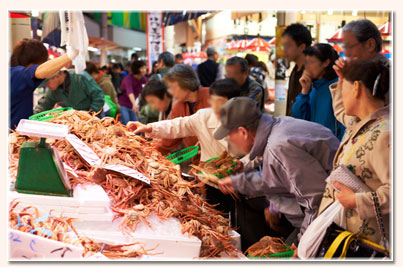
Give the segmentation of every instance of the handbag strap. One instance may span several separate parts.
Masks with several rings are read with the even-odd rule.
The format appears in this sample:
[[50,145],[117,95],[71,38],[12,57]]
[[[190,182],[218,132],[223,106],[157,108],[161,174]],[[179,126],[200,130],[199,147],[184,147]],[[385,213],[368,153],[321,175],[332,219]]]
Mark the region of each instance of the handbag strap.
[[381,233],[381,244],[385,247],[385,251],[387,248],[387,242],[384,225],[381,212],[380,207],[378,196],[376,193],[377,192],[371,192],[372,198],[373,200],[376,217],[377,223]]
[[343,231],[338,235],[332,243],[329,248],[326,252],[324,256],[325,259],[331,259],[334,255],[342,242],[347,238],[352,235],[353,235],[352,233],[347,231]]

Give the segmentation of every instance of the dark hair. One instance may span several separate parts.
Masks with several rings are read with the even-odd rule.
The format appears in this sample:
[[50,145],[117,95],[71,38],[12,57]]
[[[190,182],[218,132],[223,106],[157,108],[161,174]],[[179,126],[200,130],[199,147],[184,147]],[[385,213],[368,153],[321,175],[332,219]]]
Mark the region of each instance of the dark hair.
[[226,65],[229,66],[239,65],[241,69],[241,72],[244,73],[248,71],[248,64],[247,60],[237,56],[235,56],[227,60]]
[[160,62],[162,60],[165,66],[168,67],[173,67],[175,64],[175,62],[173,54],[167,51],[163,52],[164,53],[159,54],[158,58],[158,62]]
[[[85,71],[90,74],[95,73],[99,73],[99,71],[95,64],[93,62],[87,61],[86,63],[86,67]],[[108,68],[105,66],[104,66],[104,67]]]
[[13,50],[10,60],[10,67],[18,66],[22,66],[26,67],[31,64],[42,64],[48,60],[48,52],[46,48],[43,43],[37,40],[24,38],[17,43]]
[[324,78],[329,81],[334,79],[338,76],[333,68],[333,64],[334,66],[335,62],[339,57],[338,53],[337,52],[331,45],[322,43],[321,43],[305,48],[303,52],[305,56],[314,56],[322,62],[322,63],[329,59],[329,64],[325,69],[325,73],[323,77]]
[[224,97],[230,99],[234,97],[239,97],[241,92],[241,88],[240,87],[235,80],[230,78],[226,78],[226,79],[217,80],[211,84],[209,89],[210,93],[210,95],[216,95]]
[[360,43],[364,43],[371,38],[374,39],[376,46],[375,48],[376,52],[380,52],[382,49],[382,40],[380,32],[375,24],[369,20],[365,19],[361,19],[363,20],[352,21],[347,24],[343,27],[343,32],[350,31],[351,31]]
[[121,69],[123,72],[124,68],[123,65],[120,63],[113,63],[112,68],[113,69]]
[[172,98],[167,89],[167,88],[166,84],[162,81],[158,79],[151,79],[151,80],[147,82],[147,83],[142,91],[141,96],[144,102],[146,102],[145,99],[146,96],[152,95],[162,100],[164,99],[164,96],[169,96],[167,97]]
[[178,64],[169,70],[169,72],[162,78],[166,81],[176,81],[182,89],[186,89],[192,91],[197,91],[200,86],[200,83],[196,74],[193,68],[190,66],[183,64]]
[[249,66],[251,66],[256,67],[258,62],[258,57],[255,55],[251,54],[247,54],[245,57],[245,58],[247,61]]
[[257,62],[257,67],[259,67],[267,73],[269,72],[267,66],[264,62],[260,61]]
[[286,28],[282,34],[282,36],[288,35],[296,42],[297,46],[301,46],[299,45],[304,44],[308,47],[311,46],[312,42],[312,37],[310,32],[308,28],[303,25],[299,23],[295,23],[290,25]]
[[175,59],[181,59],[182,60],[183,59],[182,54],[179,53],[175,55]]
[[139,57],[138,57],[137,53],[132,53],[131,55],[131,59],[134,57],[135,58],[134,61],[137,61]]
[[387,64],[383,61],[378,59],[374,60],[359,60],[349,63],[343,72],[343,78],[350,82],[359,81],[369,90],[374,97],[380,99],[385,100],[388,93],[389,93],[390,79],[390,73],[389,64]]
[[144,67],[145,65],[146,67],[146,63],[143,61],[135,61],[131,64],[131,68],[132,74],[139,74],[140,72],[140,68]]

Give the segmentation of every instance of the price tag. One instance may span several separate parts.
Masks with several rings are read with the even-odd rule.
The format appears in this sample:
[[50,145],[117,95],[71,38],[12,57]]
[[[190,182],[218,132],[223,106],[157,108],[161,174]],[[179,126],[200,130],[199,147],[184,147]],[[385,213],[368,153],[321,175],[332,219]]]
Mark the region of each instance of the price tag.
[[[97,166],[101,165],[101,161],[97,154],[81,140],[77,136],[73,134],[69,134],[66,138],[69,142],[86,162],[92,166]],[[145,176],[141,173],[137,171],[126,166],[120,165],[113,165],[107,164],[100,167],[102,168],[120,173],[135,179],[139,180],[148,184],[150,184],[150,180]],[[67,168],[65,169],[74,175],[71,168]]]
[[145,176],[141,173],[137,171],[126,166],[120,165],[113,165],[107,164],[103,166],[103,168],[113,171],[118,172],[125,175],[133,178],[139,180],[148,184],[150,184],[150,180]]
[[92,166],[100,165],[101,161],[97,154],[75,135],[73,134],[68,134],[66,138],[69,142],[75,149],[86,162]]

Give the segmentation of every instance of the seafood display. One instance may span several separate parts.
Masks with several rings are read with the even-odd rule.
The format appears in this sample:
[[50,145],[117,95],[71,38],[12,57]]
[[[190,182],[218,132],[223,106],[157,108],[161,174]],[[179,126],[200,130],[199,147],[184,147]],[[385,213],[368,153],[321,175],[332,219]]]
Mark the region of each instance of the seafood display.
[[286,252],[291,250],[284,242],[282,239],[268,236],[264,236],[266,237],[261,238],[258,242],[249,247],[245,252],[245,254],[248,254],[253,257],[261,257],[276,253]]
[[[205,162],[200,162],[199,166],[191,165],[192,169],[192,174],[201,181],[201,182],[218,189],[218,183],[219,179],[241,172],[242,172],[244,167],[242,162],[239,160],[230,156],[225,150],[219,157],[211,159]],[[238,195],[234,191],[230,192],[231,196],[235,199],[239,199]]]
[[149,251],[154,249],[145,250],[142,244],[138,242],[134,243],[119,245],[112,245],[104,243],[98,243],[85,236],[80,236],[72,224],[74,219],[66,217],[53,215],[52,209],[47,215],[40,218],[38,215],[39,213],[37,208],[33,206],[24,207],[18,212],[15,210],[19,203],[18,201],[14,200],[9,204],[9,228],[39,236],[49,239],[73,245],[81,244],[84,248],[84,252],[83,257],[88,257],[99,252],[109,258],[127,258],[140,257],[144,255],[155,255],[159,253],[150,254]]
[[[199,195],[193,192],[205,184],[187,181],[182,178],[179,166],[175,165],[165,158],[154,148],[153,143],[146,140],[140,136],[134,134],[118,121],[108,117],[100,119],[93,114],[83,111],[69,110],[48,121],[54,123],[67,125],[70,133],[74,134],[93,150],[100,157],[103,164],[116,164],[126,166],[141,173],[150,179],[150,185],[141,181],[98,166],[89,166],[85,160],[79,155],[67,140],[47,140],[58,152],[62,161],[71,168],[75,175],[68,174],[72,187],[79,184],[93,183],[101,185],[111,200],[111,208],[115,215],[115,219],[124,217],[120,226],[122,232],[129,234],[136,230],[138,223],[142,222],[151,227],[147,220],[148,215],[155,214],[161,219],[176,217],[182,224],[182,232],[199,238],[202,242],[200,257],[218,257],[225,254],[231,257],[237,255],[238,251],[233,244],[228,232],[229,220],[225,218]],[[18,164],[19,151],[23,142],[32,141],[39,141],[39,139],[22,136],[16,132],[9,134],[9,175],[12,181],[16,179]],[[125,247],[120,247],[115,250],[123,251]],[[130,252],[121,252],[127,256]]]

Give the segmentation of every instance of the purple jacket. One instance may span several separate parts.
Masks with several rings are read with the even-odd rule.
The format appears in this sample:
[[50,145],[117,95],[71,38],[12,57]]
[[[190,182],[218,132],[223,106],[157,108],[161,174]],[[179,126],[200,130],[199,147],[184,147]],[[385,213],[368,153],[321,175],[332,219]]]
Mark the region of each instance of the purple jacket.
[[339,141],[329,129],[319,124],[290,117],[283,117],[273,118],[268,115],[262,115],[256,134],[254,145],[250,153],[250,160],[254,160],[258,156],[263,156],[261,175],[257,170],[231,176],[233,186],[236,191],[246,195],[253,196],[263,194],[278,211],[284,214],[294,227],[300,228],[299,238],[316,216],[325,188],[325,180],[332,169],[332,162],[339,145]]
[[129,74],[124,77],[120,87],[122,93],[118,98],[119,104],[128,108],[132,109],[132,104],[129,97],[129,94],[133,93],[135,98],[137,99],[141,92],[143,87],[143,85],[147,83],[147,79],[148,78],[144,77],[140,80],[136,79],[132,74]]

